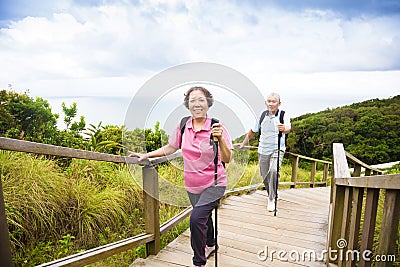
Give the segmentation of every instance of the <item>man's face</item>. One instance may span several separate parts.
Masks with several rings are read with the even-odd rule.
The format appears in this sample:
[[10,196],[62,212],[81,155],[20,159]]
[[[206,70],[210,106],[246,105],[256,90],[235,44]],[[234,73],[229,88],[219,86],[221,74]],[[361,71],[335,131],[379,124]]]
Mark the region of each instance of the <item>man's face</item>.
[[270,114],[275,114],[279,107],[281,103],[280,102],[276,97],[272,96],[271,96],[267,98],[266,103],[268,109]]

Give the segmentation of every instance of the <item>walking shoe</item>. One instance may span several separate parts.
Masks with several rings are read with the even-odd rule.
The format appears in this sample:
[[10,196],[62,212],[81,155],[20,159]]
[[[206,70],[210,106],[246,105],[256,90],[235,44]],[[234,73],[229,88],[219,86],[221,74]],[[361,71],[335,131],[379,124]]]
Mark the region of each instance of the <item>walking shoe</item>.
[[272,200],[272,201],[268,199],[268,201],[267,210],[271,212],[275,210],[275,200]]
[[210,247],[208,246],[206,246],[205,249],[205,255],[207,259],[215,250],[215,245]]

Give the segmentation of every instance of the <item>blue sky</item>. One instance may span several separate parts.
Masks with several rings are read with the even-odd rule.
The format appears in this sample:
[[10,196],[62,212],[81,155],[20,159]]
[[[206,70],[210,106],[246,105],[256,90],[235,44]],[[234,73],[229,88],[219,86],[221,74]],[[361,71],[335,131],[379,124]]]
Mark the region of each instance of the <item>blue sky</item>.
[[[192,62],[212,62],[233,68],[250,79],[264,95],[274,91],[281,93],[283,106],[292,117],[373,98],[387,98],[398,94],[400,85],[400,2],[395,0],[313,1],[309,0],[241,1],[190,1],[164,0],[133,1],[13,0],[8,1],[0,0],[0,88],[23,92],[28,89],[31,96],[41,96],[49,100],[55,112],[60,112],[59,102],[78,102],[78,110],[87,117],[87,122],[95,124],[101,120],[105,124],[122,124],[129,101],[143,84],[159,72],[176,65]],[[223,99],[229,104],[230,99]]]

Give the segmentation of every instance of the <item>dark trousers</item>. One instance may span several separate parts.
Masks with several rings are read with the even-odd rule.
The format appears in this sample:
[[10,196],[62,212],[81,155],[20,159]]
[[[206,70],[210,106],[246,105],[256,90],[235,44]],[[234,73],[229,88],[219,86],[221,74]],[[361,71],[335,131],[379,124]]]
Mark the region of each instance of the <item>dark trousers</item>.
[[216,203],[215,201],[199,206],[194,206],[193,210],[190,217],[191,243],[192,248],[194,252],[193,260],[193,264],[197,266],[206,264],[205,249],[206,245],[210,247],[215,245],[214,232],[212,217],[212,212],[215,207]]

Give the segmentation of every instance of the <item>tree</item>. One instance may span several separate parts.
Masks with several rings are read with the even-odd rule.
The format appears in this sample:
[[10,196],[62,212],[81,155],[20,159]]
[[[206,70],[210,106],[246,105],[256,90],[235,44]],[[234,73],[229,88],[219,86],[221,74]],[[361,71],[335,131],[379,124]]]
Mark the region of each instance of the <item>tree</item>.
[[69,130],[69,129],[72,131],[79,132],[84,130],[86,125],[84,118],[84,116],[81,116],[79,122],[72,122],[72,120],[76,117],[77,113],[77,102],[73,102],[68,108],[64,102],[62,102],[62,109],[64,113],[64,122],[66,125],[66,129]]
[[333,141],[343,143],[346,150],[361,160],[369,164],[373,164],[400,160],[400,133],[398,130],[400,127],[400,96],[396,96],[388,99],[374,99],[346,106],[333,109],[329,109],[313,114],[306,114],[296,118],[292,119],[293,132],[289,136],[290,151],[296,153],[310,156],[318,158],[331,158],[332,153],[331,149]]
[[157,121],[154,127],[154,130],[149,128],[144,130],[137,128],[132,131],[123,131],[123,144],[124,148],[134,151],[142,153],[155,150],[161,147],[166,144],[167,144],[168,140],[168,136],[164,130],[160,129],[160,122]]
[[108,125],[104,127],[101,125],[102,121],[96,126],[90,123],[90,127],[86,130],[89,130],[85,134],[89,136],[89,140],[87,140],[86,145],[86,149],[88,150],[106,153],[113,154],[118,154],[118,155],[122,154],[123,145],[122,144],[122,134],[125,129],[124,126],[118,126]]
[[57,138],[58,128],[56,127],[58,115],[52,113],[51,108],[48,102],[40,97],[32,98],[27,95],[27,93],[18,93],[13,91],[1,90],[0,93],[0,114],[1,118],[0,123],[0,135],[7,137],[52,144]]

